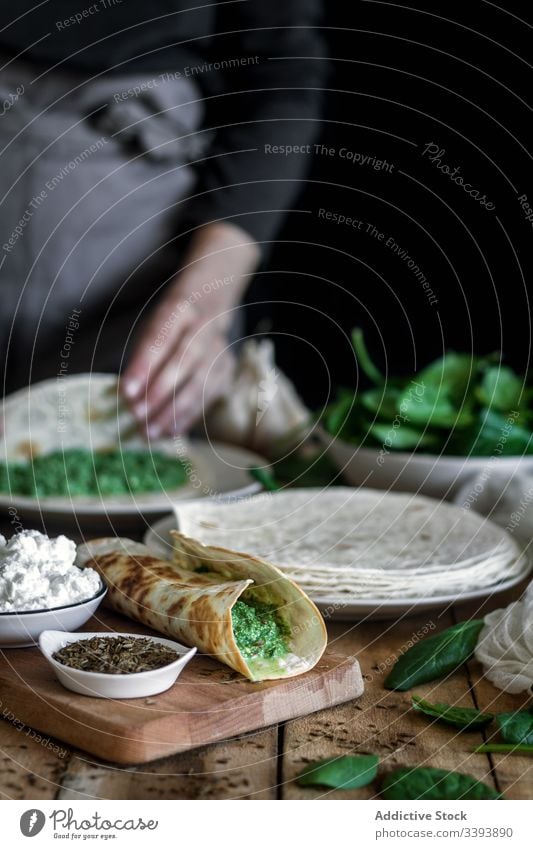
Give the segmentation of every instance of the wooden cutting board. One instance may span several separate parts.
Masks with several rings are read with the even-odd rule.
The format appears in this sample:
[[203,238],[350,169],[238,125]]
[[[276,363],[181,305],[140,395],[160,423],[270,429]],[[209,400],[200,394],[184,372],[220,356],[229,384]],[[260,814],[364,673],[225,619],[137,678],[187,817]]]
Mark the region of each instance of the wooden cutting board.
[[[108,761],[124,764],[138,764],[236,736],[357,698],[362,694],[364,686],[358,661],[328,652],[313,670],[295,678],[277,682],[251,683],[229,668],[206,656],[196,655],[172,688],[159,695],[141,699],[109,700],[85,697],[66,690],[56,679],[52,670],[37,648],[4,650],[0,652],[0,701],[3,717],[29,726]],[[85,631],[123,631],[147,634],[147,630],[134,622],[107,611],[103,611],[83,627]]]

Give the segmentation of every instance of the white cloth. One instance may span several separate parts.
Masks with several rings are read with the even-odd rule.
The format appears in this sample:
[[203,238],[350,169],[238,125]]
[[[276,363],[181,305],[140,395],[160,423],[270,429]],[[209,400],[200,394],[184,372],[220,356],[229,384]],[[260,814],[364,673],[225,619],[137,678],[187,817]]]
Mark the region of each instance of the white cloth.
[[460,487],[453,497],[453,502],[467,509],[471,509],[488,517],[504,528],[523,544],[531,543],[533,539],[533,457],[528,456],[520,458],[501,457],[487,458],[487,463],[483,470],[472,477]]

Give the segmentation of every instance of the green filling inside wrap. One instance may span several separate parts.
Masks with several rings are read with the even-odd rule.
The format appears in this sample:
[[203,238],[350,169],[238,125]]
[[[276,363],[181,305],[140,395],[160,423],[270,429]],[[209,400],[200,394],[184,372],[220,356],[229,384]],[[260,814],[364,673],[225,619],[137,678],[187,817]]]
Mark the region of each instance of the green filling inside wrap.
[[289,652],[288,643],[290,632],[289,628],[279,613],[276,605],[267,603],[258,599],[251,592],[245,592],[235,604],[232,609],[232,621],[235,640],[244,658],[248,660],[258,660],[278,658],[284,656]]

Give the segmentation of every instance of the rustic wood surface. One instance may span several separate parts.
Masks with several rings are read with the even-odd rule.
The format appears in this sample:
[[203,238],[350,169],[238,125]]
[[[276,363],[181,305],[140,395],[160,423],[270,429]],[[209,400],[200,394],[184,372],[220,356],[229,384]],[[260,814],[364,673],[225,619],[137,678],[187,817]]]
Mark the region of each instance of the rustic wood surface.
[[[0,700],[5,718],[16,726],[26,725],[38,729],[46,740],[52,735],[95,756],[126,765],[145,763],[204,745],[232,738],[359,697],[364,687],[358,661],[328,649],[314,668],[302,675],[287,679],[254,683],[212,658],[197,654],[184,669],[174,686],[162,693],[145,698],[104,701],[74,693],[62,686],[38,648],[9,649],[0,655]],[[88,632],[99,631],[150,633],[145,627],[105,608],[83,628]]]
[[[330,624],[331,649],[337,653],[358,658],[364,675],[366,691],[360,699],[261,731],[135,767],[105,763],[54,740],[40,742],[32,731],[5,718],[0,723],[0,793],[4,799],[130,799],[167,798],[248,799],[373,798],[379,791],[379,782],[361,790],[335,791],[299,787],[293,779],[312,760],[348,753],[371,752],[381,755],[380,776],[398,766],[426,765],[459,770],[470,774],[501,790],[508,799],[533,798],[533,758],[524,756],[472,754],[472,749],[494,733],[489,731],[462,733],[410,711],[410,693],[388,692],[383,687],[384,678],[401,649],[434,623],[439,630],[470,615],[478,616],[517,597],[519,590],[488,602],[482,607],[462,606],[395,621]],[[515,709],[526,703],[526,698],[501,693],[482,677],[479,665],[474,660],[444,680],[416,688],[416,692],[433,699],[497,711]]]

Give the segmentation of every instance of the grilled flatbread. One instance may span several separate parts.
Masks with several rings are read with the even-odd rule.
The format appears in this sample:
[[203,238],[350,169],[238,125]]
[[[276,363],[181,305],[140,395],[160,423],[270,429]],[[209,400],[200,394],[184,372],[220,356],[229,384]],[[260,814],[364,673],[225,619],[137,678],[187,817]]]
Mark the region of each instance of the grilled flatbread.
[[328,639],[323,619],[314,604],[296,584],[277,569],[261,559],[221,548],[205,546],[176,532],[175,537],[175,562],[159,559],[145,546],[127,539],[107,538],[90,541],[78,548],[78,565],[96,568],[108,587],[108,601],[118,611],[170,637],[208,653],[253,681],[292,677],[311,669],[323,654]]

